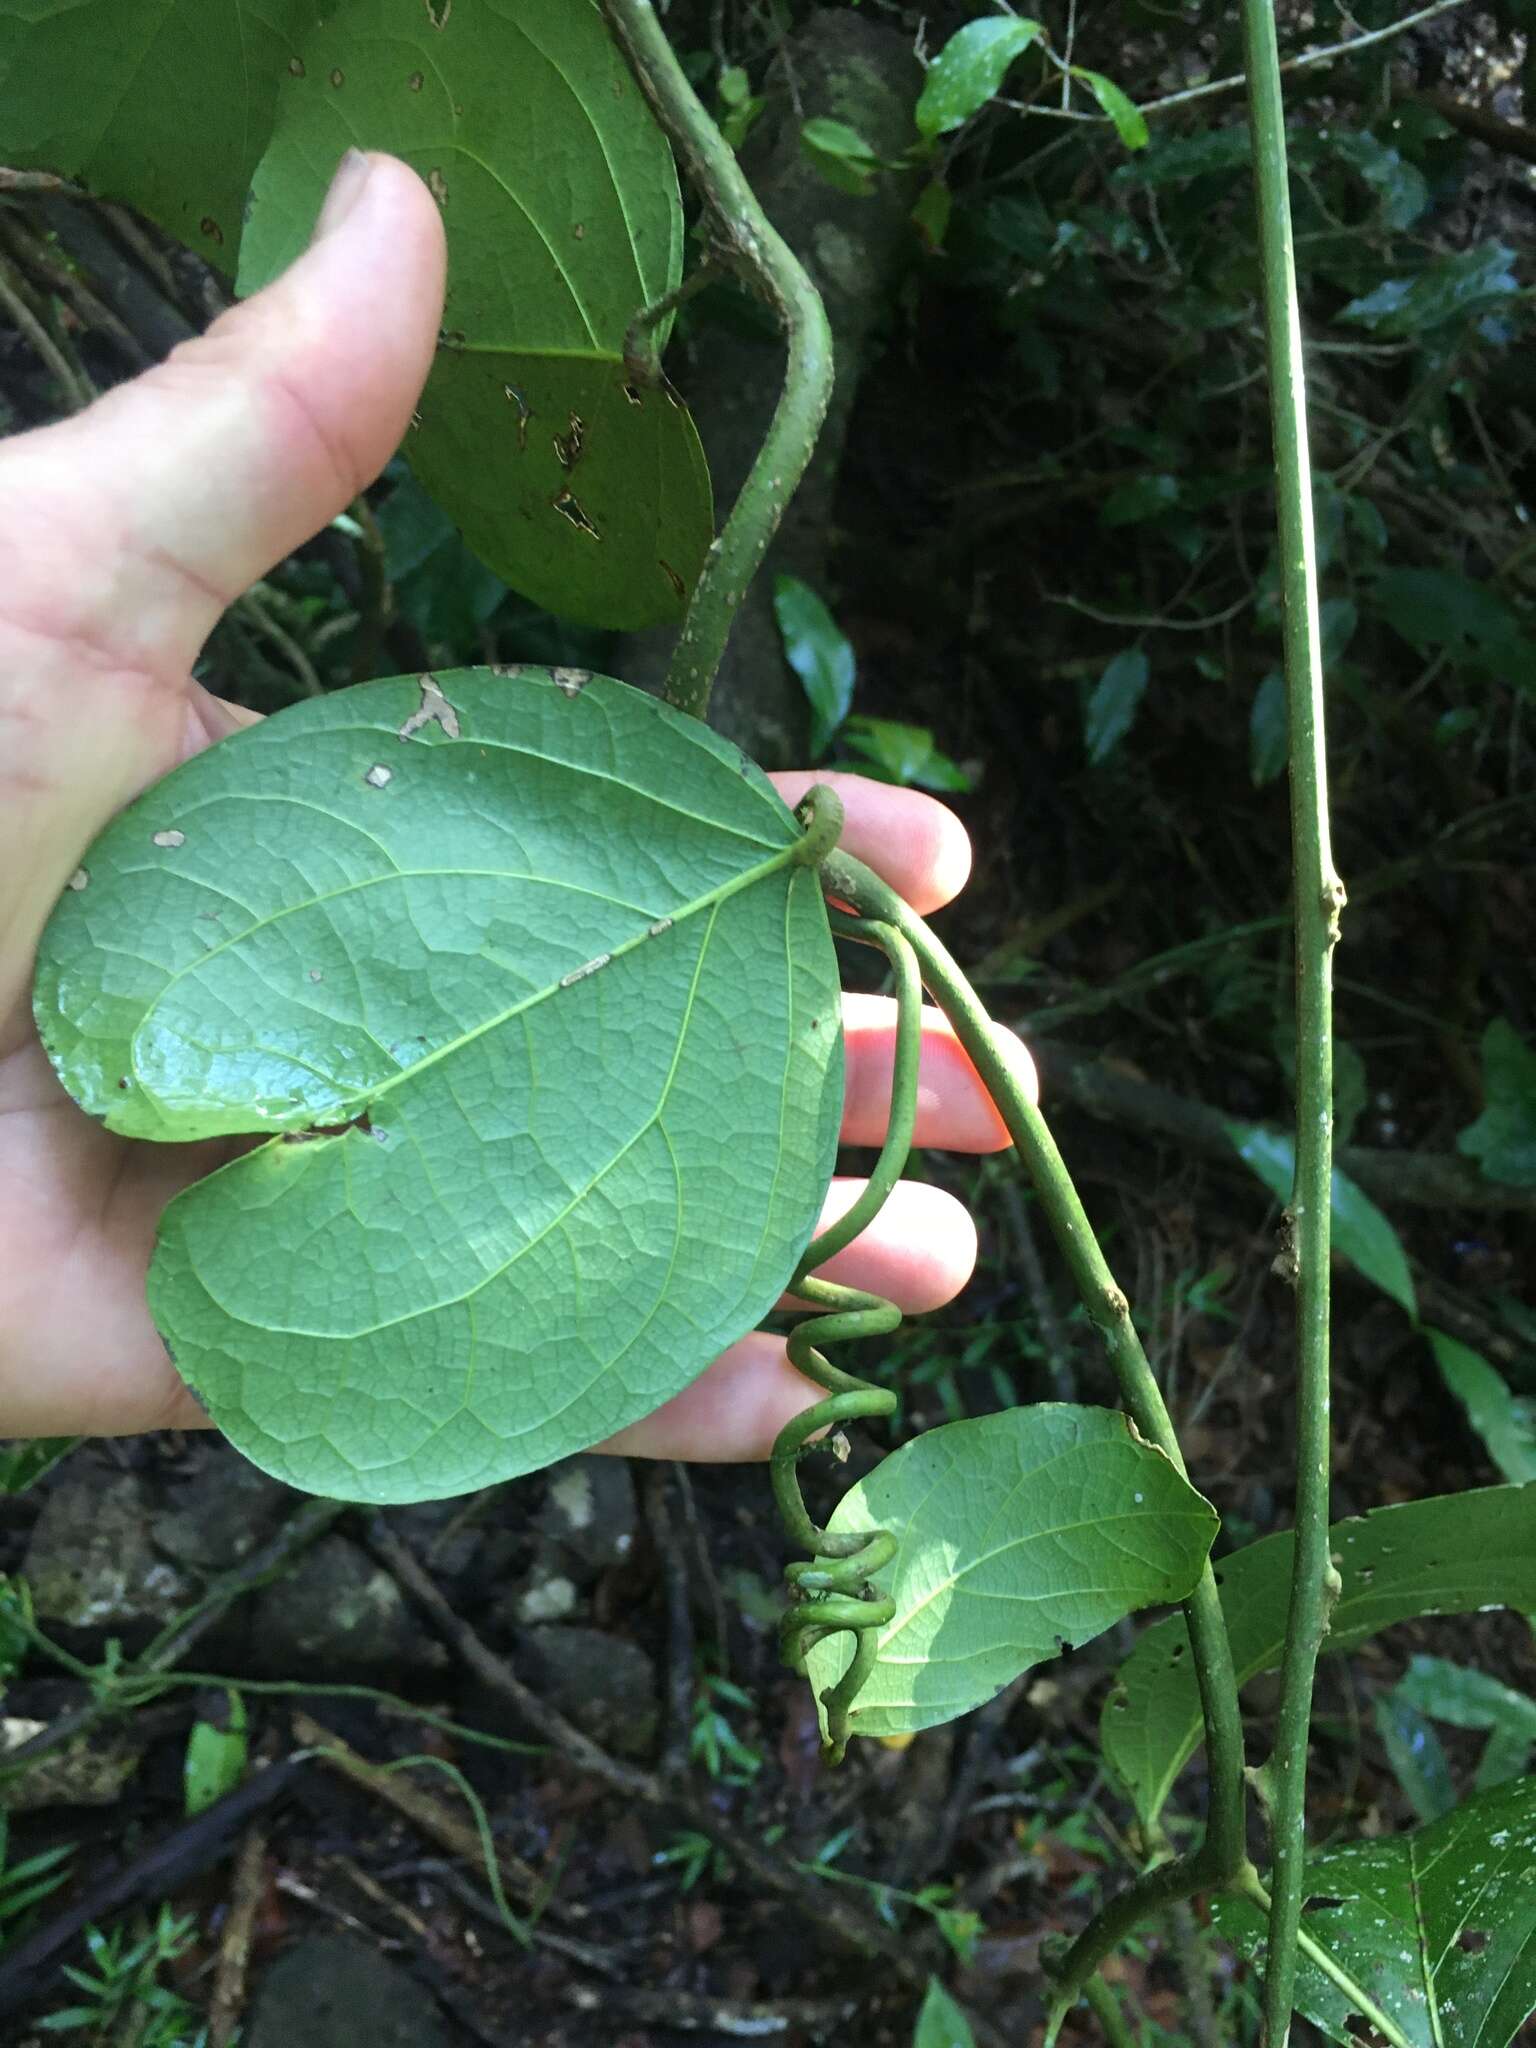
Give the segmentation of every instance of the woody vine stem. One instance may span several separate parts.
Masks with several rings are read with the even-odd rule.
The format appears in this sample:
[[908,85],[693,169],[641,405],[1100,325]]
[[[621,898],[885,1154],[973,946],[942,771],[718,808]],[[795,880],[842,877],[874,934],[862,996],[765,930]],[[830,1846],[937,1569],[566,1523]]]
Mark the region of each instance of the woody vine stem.
[[[1314,1667],[1337,1583],[1328,1555],[1328,1280],[1331,1167],[1331,957],[1343,895],[1329,852],[1311,485],[1273,0],[1242,0],[1252,121],[1282,558],[1296,938],[1298,1139],[1289,1224],[1297,1295],[1297,1540],[1277,1742],[1270,1764],[1256,1776],[1273,1821],[1273,1895],[1266,1894],[1248,1857],[1242,1725],[1236,1674],[1211,1566],[1183,1607],[1200,1691],[1208,1762],[1206,1824],[1198,1847],[1143,1874],[1101,1910],[1053,1969],[1057,1990],[1049,2039],[1078,1997],[1105,2011],[1095,1972],[1112,1949],[1145,1918],[1201,1891],[1232,1891],[1262,1902],[1271,1915],[1265,2007],[1265,2048],[1283,2048],[1289,2034],[1298,1946],[1344,1988],[1346,1974],[1301,1932],[1307,1744]],[[832,387],[832,344],[816,289],[761,210],[732,153],[682,72],[650,0],[602,0],[607,19],[703,202],[707,262],[730,270],[773,308],[787,341],[784,389],[763,447],[698,580],[666,682],[667,701],[702,718],[737,608],[813,451]],[[1049,1130],[1011,1065],[986,1009],[938,938],[880,878],[836,847],[831,792],[816,791],[809,812],[826,894],[854,914],[834,917],[839,934],[879,945],[895,966],[910,1018],[910,962],[951,1023],[1002,1115],[1113,1369],[1122,1401],[1140,1433],[1185,1472],[1173,1424],[1129,1313]],[[794,1568],[812,1597],[868,1607],[836,1625],[858,1631],[859,1656],[872,1641],[874,1552],[848,1562],[824,1547],[810,1566]],[[808,1276],[830,1253],[826,1239],[811,1247],[795,1283],[825,1311],[819,1330],[876,1313],[869,1300],[847,1301]],[[775,1482],[788,1519],[807,1540],[827,1537],[810,1526],[792,1476],[798,1441],[775,1456]],[[870,1413],[868,1393],[816,1355],[830,1399],[849,1413]],[[898,1130],[880,1164],[898,1173],[909,1133]],[[803,1617],[787,1629],[791,1656],[809,1626]],[[1376,2016],[1362,1989],[1347,1985],[1358,2010]],[[907,1090],[897,1092],[892,1126],[904,1121]],[[663,317],[665,306],[641,314],[641,327]]]

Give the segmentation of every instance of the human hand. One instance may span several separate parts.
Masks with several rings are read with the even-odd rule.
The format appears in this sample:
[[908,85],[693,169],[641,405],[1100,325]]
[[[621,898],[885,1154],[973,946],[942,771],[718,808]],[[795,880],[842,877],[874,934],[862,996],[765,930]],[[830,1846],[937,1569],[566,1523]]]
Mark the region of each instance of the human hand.
[[[176,1192],[229,1157],[229,1144],[144,1145],[110,1135],[64,1096],[31,1026],[30,988],[39,931],[89,840],[142,788],[255,716],[206,693],[189,671],[224,607],[344,508],[379,472],[401,439],[432,360],[442,309],[445,248],[437,208],[421,181],[392,158],[348,156],[308,251],[282,278],[151,370],[72,419],[0,444],[0,871],[8,881],[0,921],[0,1435],[109,1434],[206,1423],[150,1322],[143,1287],[160,1212]],[[786,1364],[781,1341],[756,1333],[741,1340],[684,1393],[613,1442],[632,1454],[724,1460],[765,1457],[783,1422],[820,1395]],[[967,877],[970,847],[957,818],[931,799],[847,776],[776,776],[791,804],[816,779],[835,783],[847,809],[844,843],[924,911],[951,899]],[[937,1307],[964,1286],[975,1257],[975,1232],[963,1207],[937,1188],[904,1183],[870,1229],[826,1268],[831,1277],[889,1294],[910,1311]],[[926,1012],[917,1142],[979,1152],[1007,1143],[998,1117],[940,1016]],[[894,1010],[883,998],[847,997],[847,1143],[879,1143],[892,1053]],[[862,1184],[836,1183],[827,1214],[841,1213]]]

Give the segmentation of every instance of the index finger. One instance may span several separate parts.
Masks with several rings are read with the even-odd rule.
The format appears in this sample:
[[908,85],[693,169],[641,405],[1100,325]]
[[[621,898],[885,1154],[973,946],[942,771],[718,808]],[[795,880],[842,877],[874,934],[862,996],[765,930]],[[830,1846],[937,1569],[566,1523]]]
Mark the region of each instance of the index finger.
[[950,902],[965,884],[971,869],[970,838],[958,817],[943,804],[925,793],[834,770],[796,771],[777,772],[769,777],[785,802],[793,807],[812,786],[825,783],[844,802],[845,822],[840,844],[883,878],[920,914],[926,914]]

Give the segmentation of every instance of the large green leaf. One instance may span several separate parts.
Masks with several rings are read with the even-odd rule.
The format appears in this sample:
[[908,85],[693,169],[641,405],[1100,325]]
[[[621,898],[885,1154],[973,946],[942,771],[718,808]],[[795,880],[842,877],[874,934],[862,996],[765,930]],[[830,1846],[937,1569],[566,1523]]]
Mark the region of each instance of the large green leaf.
[[[1472,1612],[1503,1605],[1526,1611],[1536,1605],[1536,1487],[1510,1485],[1385,1507],[1333,1526],[1330,1544],[1343,1581],[1324,1652],[1344,1651],[1390,1624],[1424,1615]],[[1101,1734],[1105,1757],[1129,1789],[1144,1826],[1155,1820],[1181,1768],[1199,1745],[1202,1725],[1198,1690],[1183,1616],[1171,1616],[1147,1629],[1120,1670],[1103,1712]],[[1284,1648],[1294,1536],[1287,1530],[1218,1561],[1216,1575],[1239,1684],[1279,1664]]]
[[0,9],[0,155],[8,165],[54,170],[149,214],[220,269],[233,274],[239,249],[243,209],[253,171],[266,143],[280,85],[296,55],[304,24],[315,10],[301,0],[25,0]]
[[[1416,1317],[1415,1289],[1401,1240],[1390,1221],[1351,1179],[1335,1168],[1331,1183],[1332,1248],[1344,1255],[1369,1279],[1408,1311]],[[1289,1201],[1294,1180],[1295,1154],[1293,1138],[1264,1126],[1228,1123],[1227,1130],[1241,1157],[1278,1200]]]
[[390,680],[299,705],[195,758],[145,795],[94,844],[45,932],[36,995],[38,1025],[66,1088],[117,1132],[172,1141],[243,1131],[272,1137],[175,1199],[165,1214],[150,1276],[150,1306],[180,1367],[235,1443],[267,1471],[308,1490],[377,1501],[450,1494],[529,1470],[595,1442],[670,1398],[772,1305],[810,1234],[833,1164],[841,1087],[837,967],[815,873],[793,860],[799,827],[763,776],[705,728],[621,684],[575,671],[521,669]]
[[[1416,2048],[1506,2048],[1536,2006],[1536,1778],[1526,1778],[1481,1794],[1431,1824],[1394,1837],[1343,1845],[1308,1860],[1303,1931],[1328,1951]],[[1296,2007],[1334,2040],[1357,2048],[1361,2038],[1350,1997],[1303,1954],[1297,1980]],[[1246,1899],[1227,1897],[1212,1901],[1217,1927],[1246,1955],[1257,1962],[1265,1949],[1265,1917]]]
[[[852,1714],[854,1732],[875,1737],[921,1729],[972,1710],[1029,1667],[1088,1640],[1138,1608],[1185,1597],[1196,1581],[1218,1526],[1215,1512],[1160,1452],[1137,1437],[1117,1411],[1044,1403],[932,1429],[900,1448],[846,1494],[831,1518],[832,1530],[887,1529],[898,1539],[897,1556],[875,1582],[895,1599],[897,1612],[881,1636],[879,1661]],[[818,1695],[841,1676],[852,1655],[852,1638],[842,1633],[812,1647],[807,1666]]]
[[623,340],[634,315],[676,285],[682,263],[682,218],[672,157],[592,0],[461,0],[434,10],[415,0],[347,0],[306,35],[301,70],[285,75],[271,145],[258,170],[240,269],[240,289],[253,290],[290,262],[307,239],[333,166],[348,144],[388,150],[415,166],[437,196],[449,237],[449,278],[442,347],[405,449],[417,474],[453,517],[471,548],[514,588],[550,610],[614,628],[638,628],[679,616],[713,533],[708,475],[690,415],[670,391],[636,386],[623,365]]

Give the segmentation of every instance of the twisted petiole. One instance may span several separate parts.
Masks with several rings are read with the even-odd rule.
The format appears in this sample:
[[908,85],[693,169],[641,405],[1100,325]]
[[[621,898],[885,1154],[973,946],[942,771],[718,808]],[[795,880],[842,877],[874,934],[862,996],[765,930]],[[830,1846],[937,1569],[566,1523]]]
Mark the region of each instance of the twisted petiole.
[[[926,988],[946,1014],[1002,1117],[1037,1190],[1041,1205],[1110,1359],[1125,1407],[1141,1435],[1164,1452],[1182,1475],[1185,1465],[1165,1403],[1131,1319],[1128,1302],[1112,1275],[1053,1138],[983,1004],[943,945],[901,898],[864,865],[838,848],[821,863],[826,895],[858,913],[855,937],[878,922],[896,929],[911,943]],[[1208,1563],[1184,1608],[1202,1702],[1209,1767],[1208,1813],[1204,1840],[1193,1854],[1148,1873],[1107,1904],[1077,1939],[1060,1968],[1060,1995],[1073,2003],[1109,1949],[1147,1915],[1197,1891],[1231,1887],[1247,1869],[1242,1727],[1235,1671],[1213,1572]]]
[[[819,1695],[826,1720],[825,1752],[831,1762],[840,1761],[852,1730],[852,1706],[876,1664],[881,1629],[895,1616],[895,1602],[877,1592],[871,1580],[896,1557],[896,1540],[884,1530],[829,1531],[816,1525],[805,1506],[799,1483],[798,1462],[813,1438],[841,1422],[893,1415],[898,1404],[892,1391],[870,1386],[830,1362],[821,1347],[894,1332],[902,1318],[894,1302],[816,1277],[815,1270],[856,1238],[873,1221],[905,1168],[915,1124],[921,1033],[921,984],[914,950],[901,933],[877,920],[857,932],[886,951],[897,979],[897,1024],[890,1111],[886,1139],[866,1187],[847,1211],[811,1243],[790,1282],[790,1292],[823,1313],[798,1325],[786,1344],[790,1362],[829,1396],[789,1422],[775,1442],[769,1469],[776,1499],[791,1539],[813,1555],[786,1568],[793,1598],[780,1627],[783,1655],[791,1668],[804,1674],[807,1650],[832,1634],[853,1635],[853,1656],[839,1679]],[[841,824],[841,807],[830,791],[817,787],[805,802],[811,819],[805,844],[820,834],[830,847]]]

